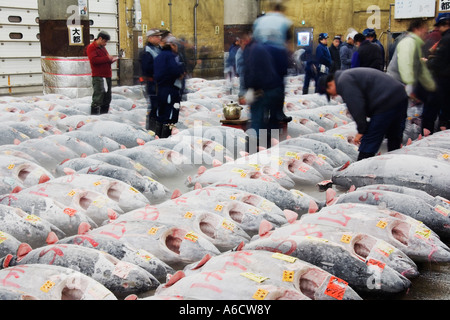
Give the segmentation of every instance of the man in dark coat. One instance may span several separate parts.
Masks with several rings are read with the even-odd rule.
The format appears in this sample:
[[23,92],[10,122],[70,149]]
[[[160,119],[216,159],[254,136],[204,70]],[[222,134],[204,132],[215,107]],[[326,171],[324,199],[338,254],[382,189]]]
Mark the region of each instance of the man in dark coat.
[[356,34],[354,39],[356,44],[358,48],[354,54],[352,60],[352,68],[360,67],[364,67],[373,68],[379,70],[383,70],[383,59],[380,48],[377,44],[373,43],[369,40],[361,33]]
[[162,125],[162,132],[155,132],[161,139],[170,136],[170,127],[178,122],[179,108],[177,109],[175,105],[181,103],[181,93],[183,85],[183,78],[185,74],[185,70],[177,54],[177,40],[174,36],[170,36],[165,39],[165,44],[161,52],[155,59],[154,77],[158,87],[157,97],[158,101],[157,106],[157,119]]
[[439,122],[439,126],[440,130],[446,130],[450,128],[450,50],[450,12],[448,15],[444,15],[437,21],[436,25],[441,33],[442,37],[434,53],[429,57],[428,66],[437,80],[438,89],[437,90],[438,102],[440,107]]
[[[362,67],[343,71],[339,71],[326,77],[322,77],[319,82],[319,94],[327,94],[328,97],[340,95],[346,104],[349,111],[356,123],[358,133],[355,138],[355,143],[360,143],[358,160],[374,156],[378,151],[385,137],[388,139],[388,151],[392,151],[400,148],[407,115],[408,97],[404,88],[403,84],[383,72],[370,68],[365,68]],[[370,121],[366,120],[370,117]]]

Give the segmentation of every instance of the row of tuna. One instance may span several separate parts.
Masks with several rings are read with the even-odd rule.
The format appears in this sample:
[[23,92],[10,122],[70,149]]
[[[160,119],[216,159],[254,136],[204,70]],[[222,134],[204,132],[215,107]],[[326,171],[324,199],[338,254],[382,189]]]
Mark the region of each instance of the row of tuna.
[[[294,117],[287,140],[253,154],[247,154],[247,134],[241,130],[220,126],[221,106],[236,99],[224,80],[189,79],[187,101],[182,103],[180,122],[171,138],[161,139],[144,130],[146,103],[139,87],[115,87],[110,114],[90,117],[89,98],[70,100],[62,96],[22,97],[2,97],[3,104],[0,166],[2,171],[0,206],[1,229],[0,256],[2,262],[0,299],[267,299],[342,300],[406,292],[419,272],[416,262],[450,262],[450,250],[442,240],[448,238],[448,216],[450,205],[444,184],[445,174],[428,173],[427,166],[446,171],[445,132],[415,141],[396,153],[383,154],[370,160],[381,164],[356,162],[357,148],[352,142],[355,127],[343,104],[333,100],[330,105],[320,95],[298,95],[296,87],[301,85],[301,78],[295,77],[287,82],[285,112]],[[439,160],[427,158],[417,153],[426,143],[443,152]],[[386,165],[382,162],[398,156],[422,157],[418,164],[405,158]],[[324,199],[319,199],[302,190],[322,186]],[[334,186],[349,192],[338,195]],[[406,180],[400,176],[400,168],[405,171]],[[433,153],[423,150],[428,157]]]

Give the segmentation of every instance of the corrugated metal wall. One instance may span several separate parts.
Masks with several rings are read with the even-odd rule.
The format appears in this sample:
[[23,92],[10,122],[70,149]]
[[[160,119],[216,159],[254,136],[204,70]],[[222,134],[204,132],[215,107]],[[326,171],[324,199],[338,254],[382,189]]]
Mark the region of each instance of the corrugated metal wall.
[[[13,2],[10,0],[0,0],[0,94],[17,94],[31,92],[42,92],[41,47],[40,49],[38,14],[38,4],[37,0],[22,0]],[[89,12],[91,40],[94,39],[100,30],[106,30],[112,36],[107,48],[111,55],[117,55],[119,50],[117,0],[89,0]],[[117,64],[113,64],[113,80],[118,81],[118,71]]]

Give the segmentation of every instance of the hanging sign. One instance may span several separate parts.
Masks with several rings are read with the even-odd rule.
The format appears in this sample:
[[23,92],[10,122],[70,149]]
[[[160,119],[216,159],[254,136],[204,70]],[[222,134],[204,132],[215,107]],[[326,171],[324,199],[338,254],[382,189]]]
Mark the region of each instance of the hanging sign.
[[69,45],[72,46],[82,46],[84,45],[83,36],[83,26],[79,25],[70,25],[69,27],[68,25],[69,41]]

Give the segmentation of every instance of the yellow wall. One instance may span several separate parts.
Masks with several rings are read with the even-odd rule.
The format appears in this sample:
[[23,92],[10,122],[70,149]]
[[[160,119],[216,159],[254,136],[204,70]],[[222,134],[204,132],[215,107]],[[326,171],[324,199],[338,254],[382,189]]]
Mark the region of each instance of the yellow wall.
[[[368,19],[373,16],[373,12],[367,14],[367,9],[374,4],[380,8],[380,28],[375,28],[378,37],[383,44],[387,46],[387,33],[389,29],[389,18],[390,4],[394,4],[395,0],[290,0],[285,0],[284,3],[287,9],[285,13],[293,22],[295,27],[313,27],[315,34],[326,32],[332,37],[337,34],[346,35],[350,27],[360,32],[367,28]],[[395,7],[392,7],[391,28],[391,32],[401,32],[406,30],[411,20],[398,20],[394,19]],[[272,4],[272,0],[261,0],[261,10],[265,11],[269,11]],[[434,20],[432,18],[428,19],[431,30]],[[300,24],[305,19],[305,25]],[[438,0],[435,8],[438,8]]]
[[[360,32],[367,28],[367,21],[374,13],[366,13],[370,5],[377,5],[380,9],[380,27],[376,29],[378,37],[387,49],[388,39],[390,4],[396,2],[393,0],[284,0],[287,9],[286,14],[293,22],[295,27],[312,27],[316,35],[321,32],[327,32],[332,37],[337,34],[346,35],[349,28],[353,28]],[[194,73],[195,76],[221,76],[225,48],[224,41],[224,2],[229,0],[198,0],[197,17],[197,48],[199,60]],[[175,36],[186,39],[189,45],[194,45],[194,7],[197,0],[141,0],[142,14],[142,24],[148,28],[155,28],[170,29]],[[133,28],[131,24],[132,12],[126,13],[126,8],[132,9],[134,0],[119,0],[119,19],[120,47],[124,49],[128,58],[133,57]],[[394,19],[395,7],[392,7],[391,32],[401,32],[407,29],[410,20],[398,20]],[[269,11],[272,0],[259,0],[260,11]],[[434,20],[435,19],[428,19],[431,30]],[[231,14],[242,14],[237,10]],[[241,0],[245,1],[258,1],[256,0]],[[301,21],[305,19],[305,26]],[[207,51],[207,55],[202,54]],[[127,27],[127,18],[129,23]]]

